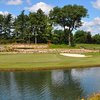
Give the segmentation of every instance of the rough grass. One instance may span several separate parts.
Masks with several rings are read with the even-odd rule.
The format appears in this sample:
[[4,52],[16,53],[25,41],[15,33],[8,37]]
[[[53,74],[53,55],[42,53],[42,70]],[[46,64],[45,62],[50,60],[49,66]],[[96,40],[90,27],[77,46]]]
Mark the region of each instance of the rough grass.
[[94,94],[87,99],[88,100],[100,100],[100,93],[96,93],[98,94]]
[[75,46],[71,47],[65,44],[4,44],[0,45],[0,46],[4,47],[8,47],[12,48],[10,47],[15,48],[22,48],[27,49],[25,48],[30,49],[32,49],[37,48],[35,49],[40,48],[54,48],[52,49],[60,48],[73,49],[78,49],[82,48],[91,49],[99,49],[100,51],[100,44],[75,44]]
[[83,48],[87,49],[91,49],[98,50],[99,49],[100,51],[100,44],[77,44],[76,47],[79,48],[83,47]]
[[9,69],[14,70],[34,70],[49,69],[56,69],[71,68],[87,67],[91,67],[94,66],[92,67],[100,66],[100,53],[89,53],[85,55],[92,55],[92,57],[82,58],[67,57],[59,55],[60,54],[38,54],[34,53],[36,54],[0,54],[0,69],[3,70],[11,70]]
[[64,44],[57,44],[59,45],[55,44],[51,44],[50,47],[51,48],[60,48],[73,49],[78,49],[82,48],[87,49],[94,49],[92,50],[97,49],[99,49],[100,51],[100,44],[77,44],[73,47],[69,47],[68,45]]

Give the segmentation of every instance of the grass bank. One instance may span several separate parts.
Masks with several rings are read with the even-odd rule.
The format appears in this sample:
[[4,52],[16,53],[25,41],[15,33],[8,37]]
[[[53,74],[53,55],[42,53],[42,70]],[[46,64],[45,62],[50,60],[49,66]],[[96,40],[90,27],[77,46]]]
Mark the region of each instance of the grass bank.
[[100,44],[75,44],[75,46],[73,47],[69,47],[68,45],[64,44],[52,44],[51,43],[50,48],[55,48],[53,49],[57,48],[61,48],[72,49],[78,49],[82,48],[87,49],[100,50]]
[[100,53],[88,53],[85,55],[92,55],[92,57],[82,58],[67,57],[59,55],[60,54],[47,54],[35,53],[33,54],[0,54],[0,70],[3,71],[17,71],[32,70],[41,70],[56,69],[72,68],[79,68],[83,67],[81,68],[90,67],[95,67],[100,66]]

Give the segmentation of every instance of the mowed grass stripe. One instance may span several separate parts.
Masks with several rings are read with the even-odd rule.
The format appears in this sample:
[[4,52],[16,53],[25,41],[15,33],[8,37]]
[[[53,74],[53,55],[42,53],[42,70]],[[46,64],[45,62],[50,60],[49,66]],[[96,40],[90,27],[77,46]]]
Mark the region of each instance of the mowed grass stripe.
[[41,68],[44,69],[42,68],[46,69],[44,68],[48,69],[52,68],[53,69],[60,68],[58,69],[66,68],[70,68],[77,67],[75,68],[82,67],[88,67],[92,66],[93,67],[100,66],[100,53],[89,53],[86,55],[92,55],[92,57],[84,58],[80,58],[68,57],[62,56],[58,54],[15,54],[7,55],[3,54],[5,55],[0,55],[0,68],[4,68],[5,69],[10,68],[14,69],[18,68],[22,69],[23,68],[28,69],[32,69],[30,68],[35,69]]

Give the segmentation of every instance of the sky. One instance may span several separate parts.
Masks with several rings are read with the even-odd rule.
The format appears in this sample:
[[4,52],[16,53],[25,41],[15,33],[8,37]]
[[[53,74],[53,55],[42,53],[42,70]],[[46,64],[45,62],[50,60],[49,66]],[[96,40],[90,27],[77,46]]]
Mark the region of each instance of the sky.
[[71,4],[74,5],[72,4],[83,5],[88,11],[88,15],[90,15],[86,18],[82,19],[83,23],[83,26],[79,29],[83,29],[85,31],[89,31],[93,34],[97,34],[100,33],[100,0],[0,0],[0,14],[6,14],[10,13],[14,16],[16,16],[20,14],[22,10],[25,10],[25,13],[28,14],[30,12],[34,12],[38,10],[40,7],[47,15],[48,13],[52,8],[56,6],[63,7],[65,5]]

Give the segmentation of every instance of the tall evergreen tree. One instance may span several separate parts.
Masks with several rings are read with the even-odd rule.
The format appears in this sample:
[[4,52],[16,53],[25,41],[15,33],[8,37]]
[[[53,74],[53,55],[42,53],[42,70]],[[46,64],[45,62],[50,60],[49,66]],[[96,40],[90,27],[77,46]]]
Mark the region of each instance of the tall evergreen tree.
[[12,15],[10,14],[6,14],[8,15],[0,15],[0,28],[1,34],[2,34],[4,39],[9,39],[11,35],[10,32],[11,34],[12,24],[13,24],[12,19]]
[[0,15],[0,34],[2,34],[3,28],[3,15]]
[[16,17],[18,18],[16,18],[14,23],[15,29],[14,33],[18,35],[17,36],[20,40],[21,38],[23,42],[26,42],[25,39],[26,34],[29,34],[27,33],[28,29],[28,26],[29,28],[28,23],[29,19],[27,15],[26,16],[24,9],[19,16]]
[[[40,42],[44,42],[45,41],[45,37],[44,39],[46,33],[47,25],[47,17],[41,9],[37,9],[39,10],[35,13],[35,12],[29,14],[30,24],[31,28],[31,32],[33,32],[34,33],[35,43]],[[39,39],[38,40],[38,38],[39,38]]]

